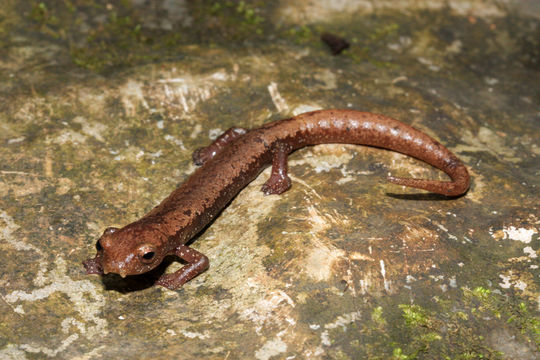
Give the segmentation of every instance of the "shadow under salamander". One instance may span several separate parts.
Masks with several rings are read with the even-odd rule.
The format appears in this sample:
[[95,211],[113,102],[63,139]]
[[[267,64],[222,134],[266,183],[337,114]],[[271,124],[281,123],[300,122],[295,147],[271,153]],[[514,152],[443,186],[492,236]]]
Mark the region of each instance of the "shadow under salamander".
[[411,193],[407,194],[393,193],[386,193],[385,195],[393,198],[402,200],[427,201],[446,201],[453,200],[464,195],[454,196],[446,196],[441,194],[429,193]]
[[157,285],[154,284],[159,278],[173,262],[185,263],[176,256],[166,256],[161,264],[154,269],[146,273],[138,275],[129,275],[124,278],[117,274],[112,274],[102,275],[102,283],[104,284],[105,290],[112,291],[117,291],[121,293],[128,293],[143,290]]

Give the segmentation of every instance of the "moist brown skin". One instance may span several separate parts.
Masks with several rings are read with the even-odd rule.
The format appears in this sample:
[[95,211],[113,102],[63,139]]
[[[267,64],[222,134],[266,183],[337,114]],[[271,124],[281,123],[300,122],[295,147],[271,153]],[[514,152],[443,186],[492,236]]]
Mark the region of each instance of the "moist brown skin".
[[261,189],[265,195],[282,193],[290,187],[290,180],[287,174],[287,157],[289,153],[305,146],[327,143],[343,143],[368,145],[392,150],[417,158],[442,170],[450,177],[451,181],[444,181],[398,178],[390,176],[386,179],[395,184],[413,187],[448,196],[460,196],[469,189],[469,174],[461,161],[441,144],[427,135],[401,122],[381,115],[351,110],[322,110],[299,115],[293,118],[276,121],[248,131],[241,128],[231,128],[207,147],[197,150],[193,156],[195,164],[203,165],[156,207],[140,219],[120,229],[107,228],[96,244],[97,252],[96,257],[83,262],[88,274],[116,273],[124,276],[144,273],[158,266],[165,256],[174,254],[186,261],[187,265],[174,273],[164,275],[155,283],[171,289],[176,289],[208,268],[208,258],[185,244],[208,224],[234,197],[237,193],[256,177],[267,165],[272,164],[271,176]]

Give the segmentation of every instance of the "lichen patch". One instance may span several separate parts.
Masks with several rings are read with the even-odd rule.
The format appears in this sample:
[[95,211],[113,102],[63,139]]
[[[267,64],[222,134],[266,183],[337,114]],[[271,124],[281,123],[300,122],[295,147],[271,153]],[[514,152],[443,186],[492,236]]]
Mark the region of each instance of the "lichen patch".
[[332,249],[322,244],[322,242],[318,242],[318,246],[311,249],[306,256],[304,268],[307,275],[317,281],[326,281],[330,279],[333,273],[332,269],[334,264],[345,256],[345,251],[335,248]]
[[61,293],[65,294],[71,303],[73,308],[78,315],[77,317],[67,316],[58,325],[58,329],[64,336],[60,343],[54,346],[33,342],[16,344],[14,348],[10,349],[9,353],[17,353],[21,351],[32,353],[42,353],[48,356],[55,356],[67,349],[70,345],[79,339],[81,335],[88,339],[105,335],[107,331],[107,321],[99,316],[105,303],[104,297],[99,293],[97,288],[93,282],[89,280],[75,281],[66,275],[68,271],[66,262],[62,257],[56,256],[53,270],[47,271],[46,256],[41,249],[16,238],[14,233],[19,227],[8,214],[0,210],[0,218],[3,224],[0,234],[0,240],[6,243],[18,251],[24,252],[33,251],[39,255],[38,266],[38,271],[33,280],[35,288],[28,290],[12,290],[9,286],[5,288],[6,294],[2,297],[12,308],[16,312],[25,318],[34,316],[24,309],[24,304],[45,301],[54,294]]

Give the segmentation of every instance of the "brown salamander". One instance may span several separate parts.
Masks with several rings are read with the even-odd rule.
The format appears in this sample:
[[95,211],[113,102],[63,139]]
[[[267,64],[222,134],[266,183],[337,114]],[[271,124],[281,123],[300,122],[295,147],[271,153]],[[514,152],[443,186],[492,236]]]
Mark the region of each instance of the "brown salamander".
[[158,266],[167,255],[176,255],[188,263],[174,273],[162,275],[155,283],[171,289],[176,289],[208,268],[209,262],[205,255],[185,245],[194,236],[199,232],[249,183],[268,165],[272,164],[271,175],[262,188],[263,194],[281,194],[291,186],[287,165],[288,153],[305,146],[327,143],[345,143],[366,145],[389,149],[417,158],[442,170],[450,177],[451,181],[443,181],[388,177],[388,181],[397,184],[426,190],[448,196],[463,195],[469,189],[469,175],[465,166],[455,155],[434,139],[406,124],[385,116],[350,110],[323,110],[306,113],[287,119],[272,122],[251,130],[232,128],[228,130],[207,147],[197,150],[193,155],[194,162],[201,166],[189,178],[158,205],[140,219],[122,228],[107,228],[96,244],[97,255],[83,262],[88,274],[100,274],[115,273],[123,277],[147,272]]

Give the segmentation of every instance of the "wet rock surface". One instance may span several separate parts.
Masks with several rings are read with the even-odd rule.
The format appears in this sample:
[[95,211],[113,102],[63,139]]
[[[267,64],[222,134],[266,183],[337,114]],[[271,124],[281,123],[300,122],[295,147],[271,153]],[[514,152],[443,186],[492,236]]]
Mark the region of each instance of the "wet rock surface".
[[[534,2],[457,1],[443,7],[431,2],[232,1],[228,2],[136,1],[113,4],[105,1],[7,2],[0,11],[0,241],[3,257],[0,274],[0,359],[66,358],[301,359],[474,358],[533,359],[539,356],[540,279],[538,190],[540,121],[540,10]],[[194,171],[190,154],[231,126],[255,127],[269,121],[320,108],[349,108],[386,114],[418,128],[441,141],[468,165],[473,182],[468,194],[454,200],[386,184],[386,175],[444,179],[444,175],[417,160],[384,150],[352,145],[322,145],[297,151],[288,159],[293,188],[281,196],[263,196],[259,189],[269,175],[268,169],[249,185],[191,245],[211,258],[209,270],[175,292],[151,285],[155,274],[129,278],[85,276],[81,262],[95,253],[95,241],[107,226],[122,226],[145,214]],[[346,40],[351,46],[335,57],[319,37],[326,32]],[[181,266],[169,261],[169,270]]]

